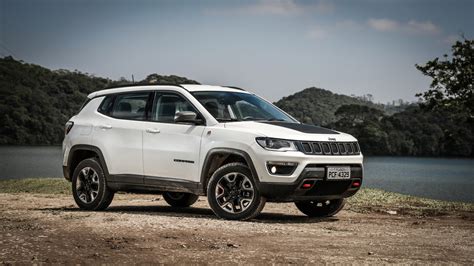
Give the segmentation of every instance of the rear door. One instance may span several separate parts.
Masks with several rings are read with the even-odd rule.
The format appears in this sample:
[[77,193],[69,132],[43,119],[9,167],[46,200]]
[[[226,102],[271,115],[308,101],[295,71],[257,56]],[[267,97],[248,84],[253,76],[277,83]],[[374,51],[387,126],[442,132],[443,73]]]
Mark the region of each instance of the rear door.
[[143,184],[143,157],[142,150],[143,132],[145,128],[146,112],[149,97],[152,92],[135,92],[123,93],[115,95],[107,96],[97,111],[100,113],[99,118],[96,122],[94,128],[93,143],[100,148],[105,158],[110,176],[110,181],[115,182],[138,184]]
[[180,111],[191,111],[195,112],[200,116],[198,112],[188,100],[180,94],[173,92],[156,92],[153,102],[148,122],[146,128],[143,132],[143,148],[145,184],[156,185],[162,184],[165,181],[186,181],[199,182],[200,176],[199,164],[201,139],[205,126],[201,125],[174,123],[175,114]]

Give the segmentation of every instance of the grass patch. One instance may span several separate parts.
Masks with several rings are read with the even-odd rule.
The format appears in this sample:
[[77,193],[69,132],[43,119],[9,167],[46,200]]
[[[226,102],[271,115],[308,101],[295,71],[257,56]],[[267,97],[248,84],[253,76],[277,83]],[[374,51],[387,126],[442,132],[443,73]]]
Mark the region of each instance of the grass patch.
[[71,183],[62,178],[29,178],[25,179],[14,179],[0,180],[0,193],[34,193],[57,194],[70,194],[71,188]]
[[352,210],[359,211],[368,211],[372,210],[384,212],[391,211],[397,211],[398,213],[402,213],[426,215],[439,215],[448,214],[454,212],[474,212],[474,203],[453,202],[438,200],[406,195],[377,189],[363,188],[354,196],[348,199],[348,205]]

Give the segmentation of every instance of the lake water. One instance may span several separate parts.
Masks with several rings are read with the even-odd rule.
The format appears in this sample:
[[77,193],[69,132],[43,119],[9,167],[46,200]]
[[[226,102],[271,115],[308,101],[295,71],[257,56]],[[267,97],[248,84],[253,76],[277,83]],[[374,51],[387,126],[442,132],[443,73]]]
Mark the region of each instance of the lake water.
[[[474,202],[474,159],[419,158],[405,157],[365,157],[365,173],[363,187],[377,188],[400,193],[431,198],[455,201]],[[62,160],[61,147],[57,146],[22,147],[0,146],[0,179],[35,177],[62,177]]]

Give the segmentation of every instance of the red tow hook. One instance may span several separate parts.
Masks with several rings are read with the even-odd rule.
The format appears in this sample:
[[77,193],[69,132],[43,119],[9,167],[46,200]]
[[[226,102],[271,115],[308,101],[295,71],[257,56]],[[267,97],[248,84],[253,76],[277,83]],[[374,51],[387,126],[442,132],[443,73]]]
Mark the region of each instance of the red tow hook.
[[313,186],[315,182],[312,180],[305,180],[301,186],[300,188],[303,189],[310,189],[312,186],[313,188]]
[[361,186],[361,182],[359,181],[353,181],[352,186],[352,188],[357,188]]

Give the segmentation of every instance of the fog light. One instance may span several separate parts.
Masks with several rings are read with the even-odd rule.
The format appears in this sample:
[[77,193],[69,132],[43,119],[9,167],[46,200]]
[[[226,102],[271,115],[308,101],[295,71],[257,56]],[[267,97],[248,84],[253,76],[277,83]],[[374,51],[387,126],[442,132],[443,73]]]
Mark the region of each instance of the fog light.
[[298,163],[292,162],[278,162],[271,161],[267,162],[267,168],[270,173],[276,175],[291,175],[297,167]]

